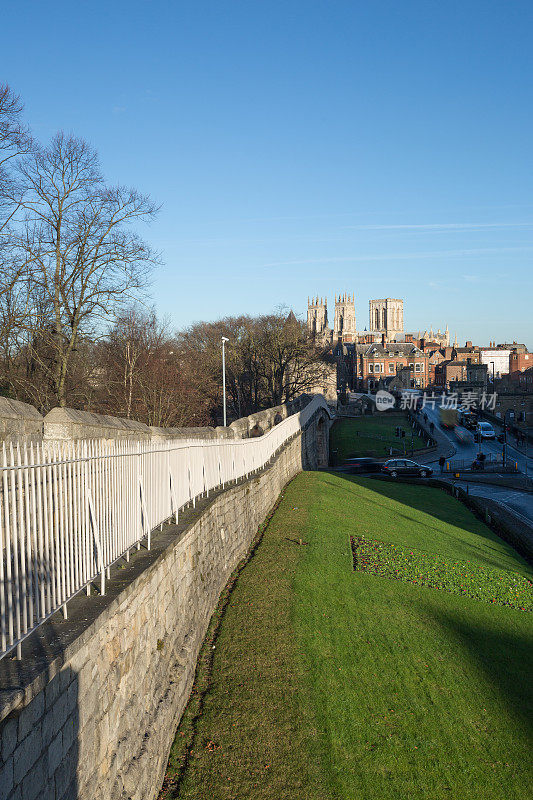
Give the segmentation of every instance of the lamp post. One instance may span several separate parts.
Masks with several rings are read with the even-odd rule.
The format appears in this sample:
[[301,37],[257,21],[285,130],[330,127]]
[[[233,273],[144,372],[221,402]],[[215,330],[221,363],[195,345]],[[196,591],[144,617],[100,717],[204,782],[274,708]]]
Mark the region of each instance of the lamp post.
[[506,463],[507,453],[507,426],[506,419],[509,409],[506,409],[504,413],[503,420],[503,433],[504,437],[503,448],[503,466],[505,467]]
[[222,345],[222,361],[223,383],[223,424],[225,428],[227,421],[226,404],[226,386],[225,363],[225,343],[230,340],[225,336],[221,337]]
[[504,426],[504,438],[503,461],[503,466],[506,466],[507,456],[507,426],[507,414],[512,411],[514,411],[513,409],[507,408],[504,413],[503,421],[504,423],[503,428]]

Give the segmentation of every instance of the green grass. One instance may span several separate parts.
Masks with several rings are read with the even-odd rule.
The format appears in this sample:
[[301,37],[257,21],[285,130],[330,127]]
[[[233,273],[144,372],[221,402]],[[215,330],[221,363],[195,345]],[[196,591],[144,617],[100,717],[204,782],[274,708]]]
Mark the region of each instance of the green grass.
[[171,787],[164,797],[267,800],[357,800],[421,799],[520,800],[529,795],[532,721],[531,673],[532,631],[530,614],[429,587],[353,571],[349,536],[372,538],[446,559],[470,563],[472,569],[498,570],[511,576],[533,576],[525,562],[457,502],[437,489],[346,478],[326,473],[303,473],[291,483],[254,556],[236,582],[214,644],[208,644],[213,673],[200,675],[205,691],[200,716],[192,721],[186,712],[171,755],[170,771],[182,762],[184,741],[195,735],[179,792]]
[[[405,444],[408,455],[411,448],[411,428],[405,414],[393,413],[380,413],[370,416],[340,419],[335,422],[330,431],[330,451],[334,459],[334,463],[340,463],[349,456],[369,456],[382,457],[390,455],[390,448],[393,447],[393,454],[403,454],[403,444]],[[427,438],[420,437],[416,433],[413,437],[413,449],[418,450],[427,446]],[[394,434],[398,424],[407,432],[405,438],[401,440]],[[386,437],[383,441],[375,437]]]

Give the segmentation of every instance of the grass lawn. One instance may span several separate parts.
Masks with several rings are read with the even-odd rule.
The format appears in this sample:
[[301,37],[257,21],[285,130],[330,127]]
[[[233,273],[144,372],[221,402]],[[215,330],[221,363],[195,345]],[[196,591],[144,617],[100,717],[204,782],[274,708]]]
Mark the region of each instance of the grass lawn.
[[[330,451],[335,459],[335,463],[340,463],[348,456],[369,456],[382,457],[390,454],[390,446],[394,447],[393,454],[403,454],[403,442],[409,455],[411,444],[411,428],[405,414],[381,412],[375,415],[341,419],[335,422],[330,431]],[[413,449],[417,450],[426,447],[428,439],[414,434],[413,439]],[[399,424],[407,433],[403,440],[398,439],[394,433]],[[384,440],[372,437],[383,436]],[[337,451],[336,457],[333,451]]]
[[[533,774],[531,766],[532,702],[532,615],[492,602],[353,569],[350,537],[387,543],[414,553],[499,574],[508,581],[533,576],[526,563],[460,504],[438,489],[380,482],[315,472],[301,474],[290,484],[251,561],[238,577],[215,639],[204,648],[202,665],[212,662],[211,678],[200,666],[198,686],[177,734],[169,765],[169,782],[161,797],[218,800],[405,800],[467,800],[522,800],[529,795]],[[172,784],[190,744],[181,783]]]

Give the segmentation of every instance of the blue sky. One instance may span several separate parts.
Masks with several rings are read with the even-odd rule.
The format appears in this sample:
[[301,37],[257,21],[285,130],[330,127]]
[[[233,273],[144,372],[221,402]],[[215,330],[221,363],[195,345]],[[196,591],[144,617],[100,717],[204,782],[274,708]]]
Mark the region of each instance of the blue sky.
[[527,2],[338,1],[156,2],[68,2],[3,4],[0,75],[25,99],[27,120],[42,141],[61,128],[85,137],[98,149],[108,180],[134,185],[163,205],[160,216],[143,234],[162,253],[164,264],[155,277],[151,295],[159,311],[180,328],[194,321],[241,313],[264,313],[283,303],[305,314],[308,294],[328,295],[332,318],[334,292],[354,292],[359,330],[367,324],[369,298],[404,297],[406,329],[445,326],[480,343],[517,339],[533,345],[532,313],[533,201],[532,191],[533,3]]

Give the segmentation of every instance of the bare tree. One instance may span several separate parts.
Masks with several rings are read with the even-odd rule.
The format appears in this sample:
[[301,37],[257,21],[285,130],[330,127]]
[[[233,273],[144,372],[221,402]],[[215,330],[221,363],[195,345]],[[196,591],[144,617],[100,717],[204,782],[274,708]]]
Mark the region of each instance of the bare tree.
[[21,203],[25,213],[24,228],[16,241],[30,275],[32,295],[40,301],[31,308],[31,329],[37,328],[47,338],[40,350],[45,353],[41,368],[49,374],[57,404],[66,406],[69,370],[78,347],[87,337],[93,337],[122,305],[131,302],[147,285],[152,267],[157,259],[151,249],[128,225],[151,218],[158,212],[153,202],[133,189],[106,186],[101,173],[96,152],[82,139],[58,133],[47,148],[37,148],[23,160],[18,172],[25,190]]
[[231,413],[236,417],[249,414],[261,409],[289,401],[298,395],[321,384],[331,369],[323,353],[309,341],[305,327],[292,315],[281,309],[274,314],[255,318],[245,316],[224,319],[211,323],[198,323],[177,335],[181,354],[189,358],[195,358],[198,365],[196,381],[201,382],[204,394],[210,398],[213,419],[218,419],[221,402],[221,363],[220,342],[222,335],[229,339],[226,350],[226,382]]
[[328,369],[323,353],[309,340],[306,328],[295,316],[292,312],[287,316],[281,309],[277,314],[261,317],[259,321],[258,347],[262,362],[262,372],[265,383],[265,399],[267,404],[275,406],[293,399],[297,396],[321,383],[326,377]]
[[22,155],[26,154],[31,150],[33,143],[28,131],[22,120],[23,105],[20,99],[7,84],[0,84],[0,357],[4,365],[3,385],[9,389],[10,382],[7,370],[22,323],[26,316],[28,308],[28,285],[25,258],[15,246],[13,235],[13,229],[16,213],[20,208],[22,188],[17,178],[16,166]]
[[4,233],[7,226],[17,211],[20,201],[20,187],[17,181],[15,165],[20,156],[29,152],[33,144],[27,128],[22,121],[23,104],[20,99],[6,83],[0,83],[0,234]]
[[170,333],[168,323],[157,319],[155,312],[133,307],[125,310],[100,346],[97,373],[95,382],[100,388],[100,403],[99,410],[134,418],[150,425],[168,427],[204,424],[209,421],[207,412],[209,401],[202,389],[202,382],[197,378],[198,368],[197,358],[189,359],[183,356],[174,337]]

